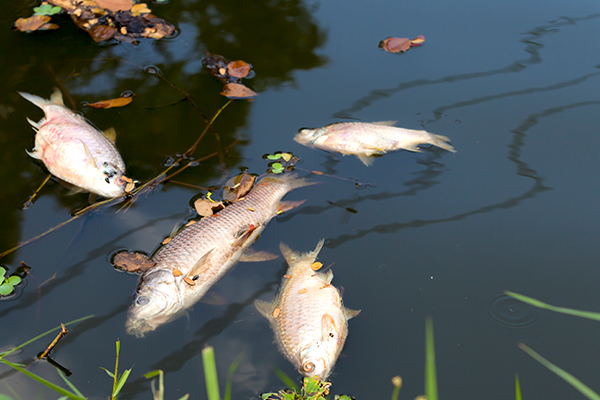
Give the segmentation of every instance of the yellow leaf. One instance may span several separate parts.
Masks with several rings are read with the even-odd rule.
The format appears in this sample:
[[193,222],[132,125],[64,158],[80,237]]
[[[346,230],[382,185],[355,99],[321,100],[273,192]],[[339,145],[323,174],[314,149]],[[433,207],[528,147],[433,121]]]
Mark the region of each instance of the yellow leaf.
[[284,161],[289,162],[292,156],[290,153],[282,153],[281,156],[284,160]]
[[51,20],[49,16],[36,15],[28,18],[20,18],[15,22],[15,26],[19,31],[28,32],[34,31],[36,30]]
[[87,104],[87,105],[95,108],[102,109],[118,107],[122,107],[130,103],[133,99],[133,97],[122,97],[114,99],[113,99],[96,102]]

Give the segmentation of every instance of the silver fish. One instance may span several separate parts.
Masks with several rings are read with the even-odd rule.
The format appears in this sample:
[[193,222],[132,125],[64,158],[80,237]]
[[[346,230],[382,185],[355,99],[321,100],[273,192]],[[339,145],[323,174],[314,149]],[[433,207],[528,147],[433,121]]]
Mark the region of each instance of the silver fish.
[[114,143],[115,135],[114,129],[101,132],[92,126],[81,116],[75,113],[64,105],[61,92],[56,88],[49,100],[30,94],[19,92],[20,95],[43,110],[46,116],[38,122],[27,119],[36,132],[34,149],[28,153],[31,157],[41,160],[51,174],[68,183],[85,190],[108,198],[115,197],[123,194],[127,182],[122,178],[125,171],[125,165]]
[[282,176],[272,176],[262,179],[246,196],[217,213],[184,228],[154,254],[152,259],[156,264],[141,275],[134,298],[129,310],[126,325],[128,333],[140,336],[177,317],[186,309],[194,304],[237,263],[249,247],[258,237],[272,218],[303,203],[304,201],[281,202],[282,196],[296,188],[313,184],[297,178],[292,174]]
[[420,152],[418,144],[431,144],[451,152],[455,152],[448,137],[434,134],[421,130],[413,130],[392,126],[396,121],[383,121],[374,123],[352,122],[343,122],[330,124],[320,128],[302,128],[294,138],[295,141],[309,147],[315,147],[323,150],[336,152],[346,155],[356,155],[365,165],[370,166],[373,162],[373,157],[381,156],[389,151],[404,149],[413,152]]
[[347,320],[359,314],[360,310],[351,310],[344,307],[339,291],[331,283],[334,274],[329,270],[325,272],[315,272],[322,264],[314,262],[325,241],[321,240],[314,251],[303,254],[296,253],[283,243],[279,246],[289,266],[276,297],[271,303],[260,300],[255,300],[255,305],[259,312],[268,319],[275,334],[276,342],[284,355],[298,369],[301,374],[308,377],[317,376],[323,380],[327,379],[342,349],[347,336]]

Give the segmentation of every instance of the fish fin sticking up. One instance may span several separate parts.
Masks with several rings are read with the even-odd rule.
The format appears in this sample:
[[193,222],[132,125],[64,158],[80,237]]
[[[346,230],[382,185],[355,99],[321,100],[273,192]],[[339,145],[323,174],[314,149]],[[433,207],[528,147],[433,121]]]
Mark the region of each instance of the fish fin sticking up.
[[113,126],[103,131],[102,132],[107,139],[113,143],[116,143],[116,139],[117,135],[116,131]]
[[55,87],[53,92],[50,98],[50,102],[53,104],[60,105],[64,105],[63,97],[61,92],[59,88]]
[[359,155],[358,157],[366,166],[370,166],[373,164],[374,158],[372,157],[365,156]]
[[316,276],[320,279],[324,281],[328,284],[330,284],[332,281],[334,275],[331,269],[329,269],[325,272],[321,272],[323,271],[317,272],[316,271]]
[[84,148],[85,153],[89,164],[95,168],[97,168],[97,165],[95,160],[91,152],[86,144],[80,139],[78,139],[82,144]]
[[215,248],[213,248],[203,255],[195,264],[185,275],[184,278],[187,278],[192,279],[197,275],[199,275],[204,272],[204,271],[206,267],[205,265],[210,255],[214,249]]
[[383,126],[393,126],[398,122],[396,121],[376,121],[378,122],[373,122],[373,124]]
[[339,333],[334,320],[329,314],[324,314],[322,318],[322,327],[321,325],[322,331],[322,341],[325,342],[332,339],[337,339]]
[[54,91],[49,100],[43,98],[38,96],[27,93],[22,92],[18,92],[21,96],[35,105],[41,108],[47,105],[64,105],[62,94],[58,88],[55,88]]
[[281,201],[277,209],[277,215],[282,214],[303,204],[306,200],[301,200],[297,201]]
[[309,182],[304,178],[298,178],[296,173],[287,173],[280,175],[271,175],[261,179],[258,185],[270,182],[277,182],[279,183],[284,182],[290,185],[290,191],[297,188],[308,186],[316,184],[320,184],[322,182]]
[[361,310],[354,310],[344,307],[344,311],[347,319],[348,320],[357,316],[360,314]]
[[239,261],[242,262],[256,262],[267,261],[275,259],[279,257],[278,255],[263,251],[256,252],[250,247],[241,257]]
[[448,137],[440,135],[433,134],[429,134],[431,135],[431,144],[441,148],[448,151],[455,153],[456,151],[453,146],[449,143],[451,141]]
[[257,299],[254,302],[256,308],[259,312],[262,315],[266,318],[270,320],[273,318],[272,313],[272,308],[273,304],[271,302],[267,302],[263,300]]
[[324,244],[324,239],[321,239],[318,243],[316,247],[312,252],[304,253],[304,254],[296,252],[290,249],[286,244],[282,243],[280,245],[280,250],[287,262],[290,265],[295,261],[302,258],[306,258],[306,261],[310,261],[311,265],[314,262],[318,255]]
[[38,153],[36,149],[35,148],[30,152],[26,150],[25,150],[27,154],[31,157],[35,159],[41,160],[42,158]]
[[36,122],[28,118],[27,119],[27,120],[36,132],[39,130],[45,121],[45,118],[43,118],[38,122]]

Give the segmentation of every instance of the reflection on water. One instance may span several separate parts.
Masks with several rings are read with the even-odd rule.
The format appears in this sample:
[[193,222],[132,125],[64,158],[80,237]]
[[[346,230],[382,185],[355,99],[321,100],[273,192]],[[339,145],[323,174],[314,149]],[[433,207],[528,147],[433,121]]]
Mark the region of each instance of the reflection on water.
[[527,304],[517,300],[505,294],[499,294],[489,299],[488,310],[488,314],[493,321],[504,327],[516,329],[530,328],[538,322],[537,314],[539,311],[533,307]]

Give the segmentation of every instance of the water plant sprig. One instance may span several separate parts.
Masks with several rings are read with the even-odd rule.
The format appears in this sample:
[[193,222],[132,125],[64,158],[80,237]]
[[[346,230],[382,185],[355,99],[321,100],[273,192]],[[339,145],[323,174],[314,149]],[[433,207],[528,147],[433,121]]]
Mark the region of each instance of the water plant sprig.
[[119,360],[120,348],[120,340],[116,340],[116,354],[115,369],[114,373],[110,372],[106,368],[100,367],[102,369],[113,379],[113,388],[112,393],[109,400],[116,400],[117,396],[124,385],[132,369],[126,369],[119,378],[118,371]]
[[34,15],[45,15],[50,16],[58,13],[62,11],[62,8],[58,6],[53,6],[49,4],[42,4],[39,6],[34,8]]
[[12,275],[14,276],[5,277],[8,271],[2,267],[0,267],[0,296],[5,296],[11,294],[14,290],[14,286],[15,286],[22,282],[19,276]]

